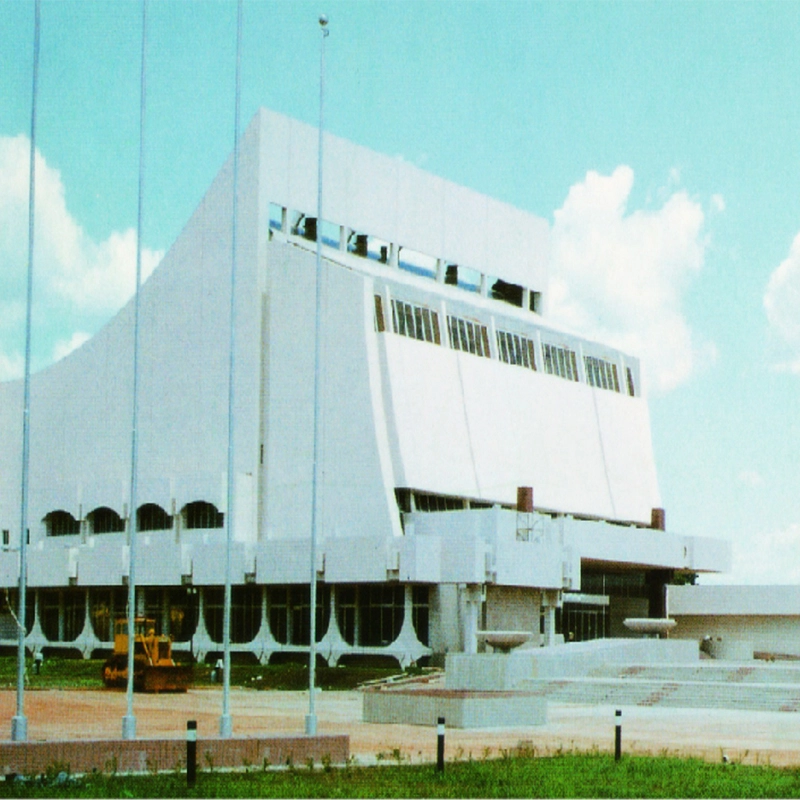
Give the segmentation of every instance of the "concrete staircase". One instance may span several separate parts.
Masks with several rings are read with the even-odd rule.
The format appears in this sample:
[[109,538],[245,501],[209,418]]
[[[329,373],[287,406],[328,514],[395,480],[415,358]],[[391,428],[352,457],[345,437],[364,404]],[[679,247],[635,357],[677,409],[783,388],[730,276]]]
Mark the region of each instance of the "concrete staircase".
[[586,676],[558,678],[529,678],[522,681],[519,688],[545,698],[550,702],[631,706],[687,707],[790,712],[800,711],[800,666],[750,663],[737,663],[708,661],[690,664],[630,665],[605,664],[594,669]]

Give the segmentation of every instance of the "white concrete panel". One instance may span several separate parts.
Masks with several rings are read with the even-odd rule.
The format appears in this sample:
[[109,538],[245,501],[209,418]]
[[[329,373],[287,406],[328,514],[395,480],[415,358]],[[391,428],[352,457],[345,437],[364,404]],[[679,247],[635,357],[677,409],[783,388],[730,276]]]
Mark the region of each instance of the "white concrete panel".
[[[368,338],[375,337],[371,294],[365,292],[363,276],[343,270],[329,270],[325,261],[326,314],[323,322],[321,450],[323,503],[322,534],[329,537],[367,535],[391,531],[399,533],[392,486],[385,486],[378,438],[385,435],[385,423],[373,413],[373,388],[370,376]],[[269,249],[272,258],[268,307],[268,362],[265,391],[266,467],[265,473],[266,493],[262,527],[269,539],[310,536],[314,414],[314,257],[312,252],[273,243]]]
[[[225,581],[224,568],[226,557],[226,544],[218,536],[208,537],[208,541],[197,542],[192,549],[192,580],[195,585],[222,585]],[[253,561],[243,544],[239,542],[233,542],[231,549],[231,583],[236,584],[243,584],[245,580],[245,573],[253,570]]]
[[35,588],[51,586],[64,586],[68,584],[70,558],[70,548],[62,544],[59,548],[49,547],[47,549],[32,547],[27,550],[27,580],[29,588]]
[[445,181],[405,162],[396,162],[398,171],[397,180],[397,241],[401,244],[428,255],[447,257],[443,249],[444,243],[444,197]]
[[585,522],[571,520],[565,531],[565,541],[581,554],[581,559],[623,564],[636,564],[647,567],[656,567],[686,569],[690,568],[688,549],[684,544],[683,538],[670,533],[646,528],[611,525],[599,522]]
[[[350,212],[351,198],[351,183],[356,179],[353,175],[354,164],[351,155],[351,148],[345,140],[335,137],[326,137],[325,144],[323,170],[323,219],[338,225],[347,225],[351,227],[355,224]],[[394,195],[394,186],[391,193]]]
[[136,551],[136,584],[143,586],[181,586],[182,556],[181,545],[176,543],[173,531],[160,531],[139,534]]
[[448,535],[441,538],[441,583],[458,583],[479,584],[484,582],[486,578],[486,568],[488,547],[484,541],[475,535]]
[[399,578],[402,581],[426,583],[439,583],[441,579],[441,539],[434,536],[413,536],[406,536],[400,540],[400,555]]
[[391,538],[383,537],[360,537],[330,540],[325,543],[325,578],[328,583],[383,582],[387,580],[387,567],[389,563]]
[[317,204],[318,142],[317,130],[305,124],[291,119],[290,124],[289,157],[289,195],[287,199],[287,207],[315,215]]
[[602,446],[602,451],[612,497],[614,516],[621,519],[638,520],[647,520],[653,508],[662,507],[651,440],[648,408],[644,402],[631,402],[628,396],[601,389],[591,389]]
[[[651,508],[660,506],[646,407],[641,400],[604,392],[614,397],[600,399],[607,435],[601,439],[600,417],[591,388],[555,377],[390,334],[385,335],[388,385],[385,396],[398,435],[395,473],[403,486],[506,503],[516,502],[516,486],[533,485],[537,507],[602,517],[629,519],[649,523]],[[619,497],[619,509],[611,502],[614,490]]]
[[128,574],[128,558],[125,534],[106,534],[101,536],[94,536],[89,538],[86,544],[80,547],[78,557],[78,580],[80,586],[122,586],[122,577]]
[[693,586],[668,586],[668,605],[670,615],[683,616],[800,616],[800,587],[779,585],[745,585]]
[[443,240],[442,254],[454,263],[485,270],[488,263],[487,251],[492,233],[486,226],[488,197],[464,187],[459,187],[451,183],[445,183],[444,188]]
[[[310,580],[310,544],[308,540],[296,540],[292,541],[261,541],[256,551],[256,582],[262,584],[308,584]],[[322,561],[322,547],[318,551],[320,566]]]
[[0,586],[7,587],[12,587],[19,584],[19,552],[11,550],[0,550]]
[[515,542],[501,542],[496,546],[494,565],[496,577],[494,582],[503,586],[533,586],[558,590],[563,589],[562,568],[563,554],[560,547],[530,542]]
[[387,415],[391,415],[399,438],[399,448],[394,466],[396,475],[401,485],[439,493],[475,497],[479,496],[459,377],[458,357],[445,349],[404,337],[387,334],[385,342],[389,385],[385,396],[388,404]]
[[290,158],[291,123],[290,118],[262,109],[257,113],[262,130],[260,146],[261,156],[261,179],[264,184],[269,201],[285,207],[290,207]]
[[398,236],[397,212],[402,208],[402,198],[398,190],[398,173],[402,162],[362,148],[354,149],[351,146],[348,161],[349,165],[347,191],[347,225],[361,233],[366,233],[383,239],[402,242],[402,238]]

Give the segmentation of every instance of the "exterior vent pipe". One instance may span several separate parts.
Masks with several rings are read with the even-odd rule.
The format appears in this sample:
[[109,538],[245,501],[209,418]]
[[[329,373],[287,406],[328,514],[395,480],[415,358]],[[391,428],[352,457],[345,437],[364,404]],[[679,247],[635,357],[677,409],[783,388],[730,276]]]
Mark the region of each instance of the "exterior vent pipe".
[[651,528],[657,530],[666,531],[665,520],[665,510],[662,508],[653,508],[651,511]]

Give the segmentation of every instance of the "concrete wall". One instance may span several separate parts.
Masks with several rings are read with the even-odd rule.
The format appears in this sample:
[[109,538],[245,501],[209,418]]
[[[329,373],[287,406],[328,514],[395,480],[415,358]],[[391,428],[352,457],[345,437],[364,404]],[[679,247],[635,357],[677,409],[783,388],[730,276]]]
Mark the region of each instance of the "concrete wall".
[[455,690],[510,690],[522,687],[526,679],[533,678],[551,679],[585,677],[594,670],[605,665],[691,664],[699,661],[699,650],[695,642],[648,639],[633,640],[621,639],[606,639],[544,648],[520,648],[508,654],[481,654],[476,656],[460,653],[448,655],[446,663],[446,687]]
[[398,336],[384,335],[387,364],[386,396],[399,441],[394,464],[399,485],[424,488],[432,492],[515,504],[518,485],[534,486],[535,506],[572,513],[650,523],[651,509],[660,505],[646,403],[642,400],[468,354]]
[[[169,512],[195,500],[207,500],[225,509],[224,476],[226,468],[228,343],[230,296],[232,163],[227,161],[188,224],[141,291],[139,421],[139,467],[141,475],[137,505],[153,501]],[[44,535],[43,516],[59,508],[80,519],[99,505],[108,506],[124,517],[130,488],[133,304],[131,300],[102,330],[74,353],[33,377],[31,390],[30,521],[32,543]],[[258,187],[259,127],[251,124],[241,145],[238,252],[239,290],[237,298],[236,474],[254,473],[258,455],[258,421],[260,304],[255,287],[259,238],[267,235],[259,229]],[[0,384],[0,528],[19,529],[18,435],[21,412],[18,383]],[[236,538],[254,539],[256,530],[245,521],[236,527]]]
[[[549,249],[549,233],[547,221],[424,171],[404,161],[373,151],[326,133],[324,149],[324,219],[451,262],[482,271],[541,292],[546,290]],[[272,202],[316,216],[317,202],[317,128],[263,109],[259,113],[263,127],[262,154],[268,178],[266,189]]]

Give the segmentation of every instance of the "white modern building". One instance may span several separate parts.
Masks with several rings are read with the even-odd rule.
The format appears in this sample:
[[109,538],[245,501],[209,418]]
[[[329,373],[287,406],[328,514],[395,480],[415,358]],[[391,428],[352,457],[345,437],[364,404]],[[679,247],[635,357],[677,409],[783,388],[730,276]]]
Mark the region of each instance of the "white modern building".
[[[319,651],[331,664],[354,656],[391,656],[404,664],[478,647],[478,630],[529,630],[534,643],[623,634],[622,618],[664,614],[664,586],[676,573],[726,570],[730,560],[726,543],[666,532],[637,358],[547,323],[548,227],[540,218],[334,136],[326,136],[323,221],[316,219],[317,129],[262,109],[242,137],[239,166],[234,435],[234,508],[226,508],[232,188],[232,159],[224,166],[183,231],[141,291],[138,508],[130,508],[133,302],[80,349],[32,378],[27,627],[30,648],[73,648],[87,655],[110,647],[111,620],[125,613],[132,514],[137,514],[136,578],[140,608],[200,659],[221,651],[226,525],[233,522],[233,649],[265,660],[291,657],[308,651],[314,393],[316,236],[322,236],[321,458],[323,475],[317,566]],[[19,567],[22,383],[0,383],[0,588],[0,644],[13,645]]]
[[694,586],[668,586],[668,612],[678,623],[670,637],[698,640],[707,654],[716,658],[742,661],[757,658],[769,660],[779,659],[800,660],[800,587],[789,585],[724,585]]

